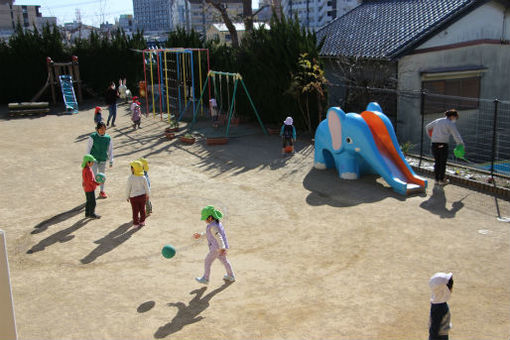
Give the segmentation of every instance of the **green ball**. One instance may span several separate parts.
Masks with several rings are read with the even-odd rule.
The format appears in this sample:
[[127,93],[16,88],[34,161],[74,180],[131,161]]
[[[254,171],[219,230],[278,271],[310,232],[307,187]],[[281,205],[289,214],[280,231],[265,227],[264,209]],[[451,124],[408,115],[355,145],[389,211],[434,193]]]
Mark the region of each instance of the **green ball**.
[[100,184],[105,183],[106,179],[106,177],[104,173],[97,173],[95,177],[96,182],[100,183],[102,183]]
[[465,149],[463,145],[461,144],[460,144],[455,147],[454,152],[455,157],[463,159],[465,155]]
[[171,258],[175,256],[176,252],[175,248],[171,245],[165,245],[162,250],[162,255],[166,258]]

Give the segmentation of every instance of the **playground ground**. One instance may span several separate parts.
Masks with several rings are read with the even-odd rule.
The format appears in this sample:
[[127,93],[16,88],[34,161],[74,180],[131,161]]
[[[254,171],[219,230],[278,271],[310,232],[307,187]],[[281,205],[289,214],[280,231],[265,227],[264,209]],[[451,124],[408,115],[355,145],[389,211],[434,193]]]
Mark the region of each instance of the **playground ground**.
[[[258,135],[235,139],[225,146],[208,146],[201,140],[191,146],[161,138],[166,123],[144,118],[141,130],[132,130],[124,106],[119,107],[117,127],[107,130],[114,140],[115,160],[113,168],[107,169],[106,200],[98,200],[96,212],[103,217],[99,220],[85,220],[80,164],[88,134],[93,131],[92,107],[75,115],[49,115],[41,117],[0,120],[3,169],[0,203],[7,243],[19,339],[427,339],[429,300],[428,278],[436,271],[453,271],[455,284],[450,304],[453,325],[451,339],[508,339],[510,326],[509,224],[496,221],[492,198],[451,184],[440,191],[430,186],[426,195],[404,198],[397,195],[380,179],[371,177],[356,181],[341,181],[334,172],[313,170],[313,148],[305,138],[297,141],[297,154],[289,158],[281,158],[279,137]],[[225,225],[231,248],[229,253],[238,281],[229,285],[222,283],[223,269],[219,262],[213,265],[210,285],[204,287],[193,280],[201,274],[207,249],[205,242],[192,240],[192,232],[204,230],[205,224],[200,221],[200,209],[209,203],[225,210]],[[149,160],[154,212],[140,231],[131,229],[131,208],[123,197],[131,160],[142,156]],[[169,242],[177,248],[177,255],[170,260],[161,257],[161,247]]]

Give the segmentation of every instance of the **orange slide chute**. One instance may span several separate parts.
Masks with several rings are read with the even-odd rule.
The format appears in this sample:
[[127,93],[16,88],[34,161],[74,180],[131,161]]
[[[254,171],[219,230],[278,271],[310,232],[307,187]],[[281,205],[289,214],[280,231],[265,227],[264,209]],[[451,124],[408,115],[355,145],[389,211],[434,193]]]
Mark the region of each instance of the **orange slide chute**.
[[424,180],[417,178],[412,174],[399,153],[396,148],[385,124],[381,118],[378,115],[371,111],[365,111],[360,114],[369,127],[373,136],[375,143],[381,154],[390,159],[398,168],[405,177],[407,183],[412,183],[423,187],[427,186]]

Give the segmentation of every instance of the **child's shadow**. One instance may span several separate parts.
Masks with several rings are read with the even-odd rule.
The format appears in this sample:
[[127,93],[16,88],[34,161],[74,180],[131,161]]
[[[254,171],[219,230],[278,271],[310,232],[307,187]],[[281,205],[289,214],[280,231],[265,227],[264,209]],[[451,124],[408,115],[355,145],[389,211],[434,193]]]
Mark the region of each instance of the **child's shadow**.
[[133,228],[129,229],[132,224],[131,221],[123,224],[113,231],[108,234],[104,237],[98,240],[94,241],[94,243],[99,244],[93,251],[79,261],[83,264],[88,264],[94,261],[98,257],[103,255],[106,253],[111,251],[124,242],[130,238],[138,229]]
[[454,218],[457,212],[464,207],[464,203],[462,202],[467,196],[459,200],[452,203],[452,208],[448,210],[446,206],[447,202],[445,195],[444,188],[441,186],[436,184],[433,188],[432,194],[428,200],[421,203],[420,207],[440,216],[442,218]]
[[63,243],[72,240],[75,236],[70,234],[81,228],[91,220],[87,218],[82,218],[75,223],[71,226],[65,229],[59,231],[42,240],[26,252],[28,254],[32,254],[36,252],[44,250],[45,248],[58,242]]
[[202,320],[205,317],[199,316],[200,313],[209,307],[209,302],[214,296],[227,288],[232,282],[225,282],[223,285],[202,297],[207,288],[205,287],[191,291],[190,294],[196,294],[194,298],[189,303],[187,306],[182,302],[172,303],[168,303],[168,306],[175,306],[178,310],[172,321],[161,327],[155,332],[154,337],[159,339],[164,338],[171,334],[175,333],[181,330],[184,326],[195,323]]

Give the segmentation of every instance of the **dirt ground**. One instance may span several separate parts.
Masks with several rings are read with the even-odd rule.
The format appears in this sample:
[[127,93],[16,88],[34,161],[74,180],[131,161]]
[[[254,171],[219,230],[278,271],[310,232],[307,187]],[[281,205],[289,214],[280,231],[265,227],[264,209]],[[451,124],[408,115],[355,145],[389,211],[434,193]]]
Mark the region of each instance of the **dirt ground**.
[[[510,317],[509,223],[497,222],[490,200],[484,209],[477,207],[484,195],[449,184],[443,191],[429,187],[425,196],[399,197],[380,179],[370,177],[355,181],[341,181],[334,171],[313,170],[313,148],[307,139],[298,140],[295,156],[281,158],[279,137],[259,135],[233,139],[225,146],[208,146],[203,139],[191,146],[161,138],[166,124],[158,119],[143,119],[141,130],[132,130],[125,106],[119,106],[117,127],[107,130],[114,140],[115,166],[106,170],[108,199],[98,201],[96,212],[103,217],[99,220],[84,219],[85,196],[81,186],[81,159],[85,151],[87,137],[93,130],[93,107],[78,114],[0,120],[3,171],[0,204],[8,251],[19,339],[428,339],[429,278],[436,271],[453,271],[455,284],[450,304],[452,319],[451,339],[509,339]],[[211,280],[206,288],[193,280],[202,273],[207,246],[203,240],[193,241],[192,232],[205,230],[199,210],[207,204],[214,204],[225,212],[224,224],[231,247],[229,256],[238,280],[229,286],[222,281],[224,270],[219,261],[213,265]],[[138,231],[131,229],[131,209],[124,196],[130,161],[142,156],[149,160],[154,214],[147,219],[147,226]],[[161,249],[166,243],[177,247],[177,255],[171,259],[162,258]]]

